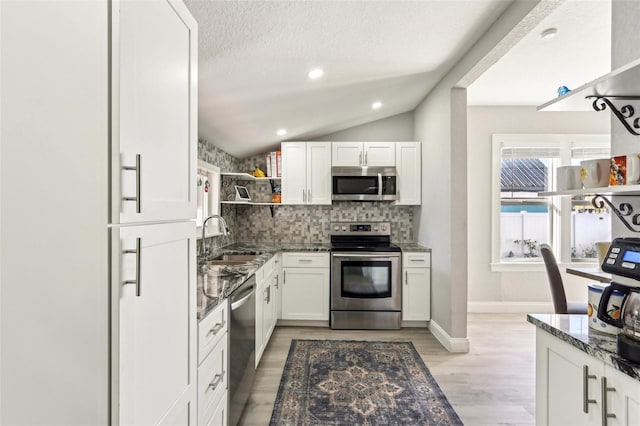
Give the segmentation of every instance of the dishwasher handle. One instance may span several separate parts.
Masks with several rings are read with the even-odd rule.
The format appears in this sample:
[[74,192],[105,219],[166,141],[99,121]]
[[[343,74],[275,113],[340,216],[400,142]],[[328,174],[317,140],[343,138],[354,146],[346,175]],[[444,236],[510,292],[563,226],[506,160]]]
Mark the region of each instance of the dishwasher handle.
[[251,297],[255,295],[255,283],[251,283],[250,285],[243,289],[237,294],[232,294],[231,299],[231,310],[234,311],[238,309],[244,305]]

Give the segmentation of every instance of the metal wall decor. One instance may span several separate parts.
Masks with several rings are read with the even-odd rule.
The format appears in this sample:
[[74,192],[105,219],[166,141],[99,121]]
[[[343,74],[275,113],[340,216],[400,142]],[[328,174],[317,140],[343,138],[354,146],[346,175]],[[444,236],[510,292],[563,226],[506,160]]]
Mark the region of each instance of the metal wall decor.
[[635,110],[632,105],[627,104],[618,109],[610,100],[640,100],[640,96],[611,96],[591,95],[586,97],[586,99],[594,99],[592,106],[595,111],[602,111],[609,107],[613,113],[628,131],[630,133],[640,137],[640,133],[636,130],[640,130],[640,117],[634,118]]
[[[625,226],[628,229],[633,232],[640,233],[640,213],[635,214],[632,205],[626,202],[620,203],[617,208],[609,199],[602,195],[596,194],[592,200],[592,205],[596,208],[602,209],[606,206],[612,211]],[[626,219],[631,217],[631,223]]]

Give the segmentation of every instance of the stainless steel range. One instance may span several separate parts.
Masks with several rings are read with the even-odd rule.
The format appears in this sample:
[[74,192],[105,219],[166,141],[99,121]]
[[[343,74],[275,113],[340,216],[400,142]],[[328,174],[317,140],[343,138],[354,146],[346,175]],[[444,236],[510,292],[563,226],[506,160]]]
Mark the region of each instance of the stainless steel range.
[[330,324],[332,329],[399,329],[401,322],[401,255],[400,248],[390,243],[390,222],[375,222],[369,223],[337,222],[331,224],[331,309]]

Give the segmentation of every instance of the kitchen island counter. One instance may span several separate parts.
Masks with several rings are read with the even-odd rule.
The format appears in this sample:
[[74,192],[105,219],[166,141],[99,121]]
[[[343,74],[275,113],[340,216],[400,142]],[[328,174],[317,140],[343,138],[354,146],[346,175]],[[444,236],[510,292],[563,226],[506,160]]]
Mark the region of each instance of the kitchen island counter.
[[585,315],[559,314],[527,314],[527,321],[576,348],[633,378],[640,381],[640,365],[627,360],[617,355],[616,350],[616,336],[595,331],[589,327],[589,317]]
[[[197,270],[197,319],[201,320],[222,301],[226,298],[261,267],[279,252],[327,252],[330,248],[329,244],[271,244],[249,243],[235,243],[218,249],[198,261]],[[225,265],[207,265],[207,259],[213,259],[224,254],[244,254],[259,253],[256,258],[243,264]]]

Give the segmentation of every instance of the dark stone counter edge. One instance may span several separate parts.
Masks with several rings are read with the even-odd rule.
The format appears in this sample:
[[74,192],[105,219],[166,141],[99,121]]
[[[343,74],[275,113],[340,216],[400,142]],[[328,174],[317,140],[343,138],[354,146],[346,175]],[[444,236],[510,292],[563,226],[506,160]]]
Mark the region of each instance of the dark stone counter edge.
[[[636,364],[632,362],[620,357],[615,353],[597,347],[574,336],[543,321],[531,314],[527,314],[527,321],[533,324],[539,328],[564,341],[575,347],[585,353],[593,357],[602,361],[616,369],[633,378],[640,381],[640,364]],[[615,337],[611,336],[607,338],[615,340]]]

